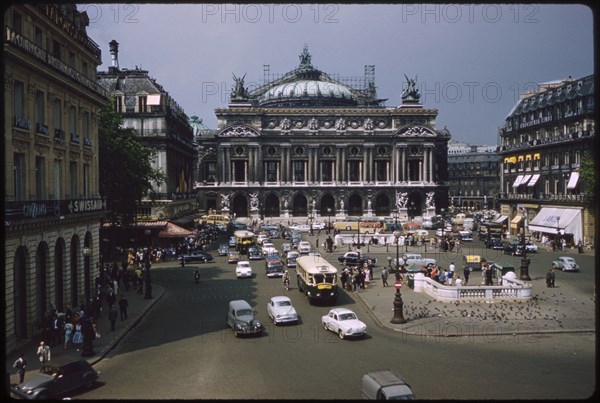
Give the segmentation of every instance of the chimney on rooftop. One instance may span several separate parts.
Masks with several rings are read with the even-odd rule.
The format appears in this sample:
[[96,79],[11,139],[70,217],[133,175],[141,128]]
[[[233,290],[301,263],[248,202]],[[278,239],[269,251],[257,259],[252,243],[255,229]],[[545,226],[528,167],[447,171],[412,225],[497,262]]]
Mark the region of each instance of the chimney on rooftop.
[[116,69],[120,68],[119,67],[118,60],[118,49],[119,45],[117,41],[113,39],[109,44],[109,46],[112,62],[112,67]]

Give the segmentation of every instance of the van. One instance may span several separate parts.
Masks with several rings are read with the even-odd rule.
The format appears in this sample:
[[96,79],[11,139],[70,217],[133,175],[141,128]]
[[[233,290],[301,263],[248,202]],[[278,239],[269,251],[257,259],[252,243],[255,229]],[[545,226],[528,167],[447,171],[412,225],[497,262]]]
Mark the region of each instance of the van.
[[474,219],[472,218],[465,218],[463,222],[463,228],[466,230],[472,231],[474,226]]
[[401,378],[399,374],[392,370],[388,369],[383,370],[371,371],[362,376],[361,385],[362,395],[363,399],[378,400],[409,400],[416,399],[409,385]]
[[457,213],[452,219],[452,223],[458,225],[463,225],[466,217],[467,216],[463,213]]

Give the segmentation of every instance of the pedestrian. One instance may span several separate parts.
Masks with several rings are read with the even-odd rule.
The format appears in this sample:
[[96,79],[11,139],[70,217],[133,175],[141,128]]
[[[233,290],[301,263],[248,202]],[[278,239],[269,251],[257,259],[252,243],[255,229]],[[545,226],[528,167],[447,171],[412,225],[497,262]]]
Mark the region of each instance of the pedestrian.
[[82,341],[83,343],[82,327],[81,320],[75,324],[73,337],[72,338],[72,344],[76,347],[76,351],[79,351],[81,347]]
[[456,276],[458,277],[456,278],[455,283],[456,287],[460,287],[462,285],[462,281],[460,276]]
[[463,274],[464,276],[464,285],[468,285],[468,283],[470,272],[471,271],[469,267],[465,267],[464,270]]
[[583,253],[583,245],[581,240],[580,239],[577,245],[578,251],[579,254]]
[[382,279],[383,287],[387,287],[388,285],[387,279],[388,275],[387,268],[384,266],[381,271],[381,275]]
[[448,285],[452,285],[452,281],[454,276],[455,271],[455,267],[454,262],[451,262],[450,266],[449,264],[449,272],[447,273],[447,277]]
[[41,362],[42,366],[46,363],[51,359],[51,353],[50,346],[46,345],[44,341],[42,340],[39,345],[36,353],[40,362]]
[[65,323],[64,340],[64,349],[66,349],[68,348],[68,344],[71,339],[72,334],[74,329],[74,325],[70,322],[66,322],[68,323]]
[[546,284],[548,288],[553,287],[555,287],[555,283],[554,285],[555,279],[555,274],[553,270],[553,268],[550,268],[546,274]]
[[128,318],[127,312],[128,306],[128,302],[124,295],[122,293],[119,300],[119,304],[120,314],[121,320],[124,320]]
[[554,288],[555,286],[555,274],[553,269],[552,268],[550,269],[551,273],[551,287]]
[[14,368],[16,368],[18,377],[19,379],[19,384],[22,384],[24,381],[24,377],[27,364],[23,351],[19,355],[18,359],[14,362],[13,367]]
[[111,331],[115,331],[116,319],[117,321],[118,313],[115,305],[114,304],[110,306],[109,311],[109,315],[108,315],[111,325]]

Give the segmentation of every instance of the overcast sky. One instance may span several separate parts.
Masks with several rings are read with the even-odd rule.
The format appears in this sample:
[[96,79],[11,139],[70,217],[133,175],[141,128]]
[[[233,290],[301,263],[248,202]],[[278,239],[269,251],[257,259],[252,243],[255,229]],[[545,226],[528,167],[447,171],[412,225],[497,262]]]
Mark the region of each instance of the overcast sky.
[[489,4],[435,5],[382,4],[360,5],[324,4],[140,4],[79,4],[80,11],[87,11],[90,21],[87,34],[101,47],[103,64],[98,69],[105,72],[111,63],[108,43],[115,38],[119,44],[119,67],[124,68],[143,68],[164,87],[189,116],[198,115],[209,128],[216,128],[215,108],[226,107],[233,83],[232,73],[239,77],[246,75],[245,84],[263,83],[263,65],[270,65],[271,73],[285,73],[297,67],[303,47],[307,45],[315,67],[331,75],[364,77],[364,65],[375,65],[375,81],[379,97],[388,99],[385,106],[394,107],[400,104],[406,76],[416,78],[424,107],[438,109],[437,128],[448,127],[453,139],[473,144],[494,145],[498,143],[497,131],[521,93],[539,83],[569,77],[579,78],[593,73],[593,18],[591,10],[581,5],[493,5]]

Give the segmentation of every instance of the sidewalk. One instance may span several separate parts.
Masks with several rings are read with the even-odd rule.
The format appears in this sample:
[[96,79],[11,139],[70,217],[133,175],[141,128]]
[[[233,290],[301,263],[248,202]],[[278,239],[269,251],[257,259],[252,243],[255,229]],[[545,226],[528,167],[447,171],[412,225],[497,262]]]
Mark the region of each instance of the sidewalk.
[[[141,320],[146,313],[164,294],[164,288],[154,283],[152,285],[152,299],[146,299],[144,294],[140,295],[132,287],[129,292],[124,291],[119,293],[124,293],[128,301],[129,306],[128,313],[128,319],[121,321],[119,317],[116,323],[116,329],[114,332],[110,330],[110,322],[108,318],[107,304],[103,305],[101,315],[96,322],[96,328],[101,337],[94,340],[94,349],[95,353],[93,356],[85,357],[92,365],[101,360],[127,333],[132,328]],[[33,373],[37,373],[41,366],[36,354],[37,347],[39,343],[39,336],[22,345],[14,352],[5,357],[6,370],[10,377],[10,384],[19,382],[16,374],[16,370],[12,368],[12,365],[18,357],[18,352],[21,351],[25,353],[25,357],[27,361],[27,370],[25,376],[25,380],[30,379]],[[60,344],[53,346],[51,350],[52,358],[68,355],[76,357],[80,356],[81,352],[77,352],[75,348],[71,346],[65,350],[62,341]]]

